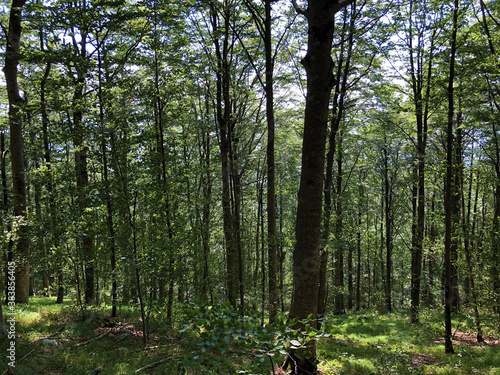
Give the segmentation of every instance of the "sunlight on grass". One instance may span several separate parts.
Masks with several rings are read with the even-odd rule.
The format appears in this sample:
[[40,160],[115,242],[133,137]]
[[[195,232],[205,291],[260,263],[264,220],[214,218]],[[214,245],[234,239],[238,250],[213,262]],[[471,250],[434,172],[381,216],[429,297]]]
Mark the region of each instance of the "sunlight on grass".
[[[320,341],[318,352],[320,357],[324,362],[324,373],[329,374],[436,374],[456,375],[475,374],[500,375],[500,348],[496,346],[475,346],[455,345],[456,356],[444,354],[444,345],[438,341],[443,336],[442,314],[434,310],[422,313],[421,324],[411,325],[406,311],[389,314],[381,314],[369,311],[329,317],[325,325],[325,331],[332,333],[331,338]],[[454,327],[470,328],[470,317],[465,313],[454,317]]]
[[[49,373],[55,375],[63,374],[74,375],[86,374],[99,366],[103,367],[102,374],[130,375],[137,369],[166,357],[172,356],[181,358],[198,349],[197,343],[189,341],[187,335],[181,340],[177,338],[177,331],[164,327],[154,326],[152,346],[160,344],[156,350],[144,350],[141,338],[135,334],[141,330],[137,306],[120,307],[117,322],[127,322],[125,326],[102,338],[97,338],[107,329],[102,320],[110,316],[110,306],[91,307],[86,310],[87,318],[84,322],[74,301],[67,301],[62,305],[55,304],[55,298],[32,298],[28,306],[20,306],[17,312],[18,354],[23,357],[35,348],[35,355],[31,355],[18,366],[16,373],[24,374]],[[324,331],[331,336],[321,338],[318,342],[319,367],[323,374],[334,375],[389,375],[393,374],[410,375],[464,375],[473,374],[500,375],[500,346],[455,345],[456,355],[445,355],[442,340],[442,315],[433,311],[425,312],[419,325],[410,325],[407,310],[386,314],[373,311],[366,311],[337,316],[330,316],[325,319]],[[182,368],[185,374],[220,374],[225,365],[221,364],[215,372],[210,372],[194,361],[188,365],[180,359],[163,365],[154,371],[159,374],[175,374]],[[257,360],[246,355],[235,354],[230,356],[231,366],[248,366],[248,362]],[[469,315],[457,315],[454,320],[454,327],[469,327]],[[254,374],[269,374],[269,363],[264,359],[262,371]],[[49,336],[57,345],[45,345],[42,340]],[[274,358],[275,366],[281,358]],[[0,365],[0,373],[4,370]]]

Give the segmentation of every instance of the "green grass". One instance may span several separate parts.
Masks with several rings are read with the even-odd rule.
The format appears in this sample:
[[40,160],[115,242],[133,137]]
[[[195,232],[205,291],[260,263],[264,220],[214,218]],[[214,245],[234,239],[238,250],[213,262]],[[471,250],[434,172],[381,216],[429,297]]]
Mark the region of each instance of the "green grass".
[[[409,322],[409,314],[405,311],[388,314],[383,314],[376,312],[353,313],[327,319],[325,330],[332,334],[329,338],[319,343],[319,356],[323,361],[324,371],[329,374],[463,374],[500,374],[500,346],[490,345],[480,346],[472,342],[454,345],[456,355],[448,355],[444,353],[444,347],[440,340],[443,333],[441,314],[435,311],[423,311],[420,324],[412,326]],[[471,330],[470,316],[458,313],[453,321],[454,332],[458,333]],[[496,333],[487,326],[487,336],[494,338]]]
[[[233,344],[224,351],[215,351],[226,353],[224,358],[196,352],[201,347],[196,335],[186,333],[180,340],[177,331],[170,331],[159,319],[152,325],[149,345],[155,347],[145,350],[141,337],[141,324],[137,307],[121,307],[116,322],[120,326],[112,330],[104,326],[110,314],[110,307],[99,307],[86,312],[91,317],[83,321],[81,314],[72,301],[57,306],[54,298],[32,298],[28,306],[16,306],[16,331],[19,336],[16,340],[16,375],[54,374],[85,375],[97,367],[102,367],[101,375],[135,374],[135,370],[169,356],[175,359],[144,373],[165,374],[236,374],[236,370],[252,361],[262,361],[261,374],[270,374],[270,358],[255,356],[255,348],[245,348],[238,344]],[[456,355],[445,355],[443,344],[439,342],[443,332],[442,316],[438,310],[422,312],[420,325],[410,325],[406,310],[388,314],[371,311],[327,317],[323,328],[329,335],[318,342],[318,356],[321,362],[320,369],[326,374],[382,375],[389,374],[457,374],[500,374],[500,346],[491,345],[479,346],[472,343],[465,345],[455,345]],[[454,332],[472,332],[473,322],[468,314],[456,314],[453,322]],[[486,339],[491,339],[499,335],[492,326],[484,325]],[[2,358],[7,351],[8,342],[4,341],[0,343]],[[8,368],[3,358],[0,362],[0,375]],[[214,362],[210,371],[206,365],[207,359]],[[205,362],[195,360],[196,355],[204,356]],[[274,364],[279,364],[282,358],[273,358]],[[185,367],[182,373],[179,367]]]

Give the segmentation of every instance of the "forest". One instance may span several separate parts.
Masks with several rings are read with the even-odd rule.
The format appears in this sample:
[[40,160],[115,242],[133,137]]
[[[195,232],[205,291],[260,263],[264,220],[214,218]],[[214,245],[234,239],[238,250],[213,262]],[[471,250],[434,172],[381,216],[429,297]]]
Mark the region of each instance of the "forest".
[[14,0],[0,2],[0,59],[4,74],[0,80],[1,185],[0,190],[0,344],[3,374],[130,374],[138,372],[169,374],[500,374],[500,2],[496,0],[180,0]]

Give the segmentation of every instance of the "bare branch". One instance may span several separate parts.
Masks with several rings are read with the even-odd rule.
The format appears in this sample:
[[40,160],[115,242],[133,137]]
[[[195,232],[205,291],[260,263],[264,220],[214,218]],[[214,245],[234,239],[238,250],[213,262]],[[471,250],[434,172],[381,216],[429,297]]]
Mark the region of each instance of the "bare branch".
[[148,369],[152,369],[156,367],[161,364],[166,363],[174,359],[174,357],[168,357],[154,363],[138,369],[135,371],[136,373],[141,372]]

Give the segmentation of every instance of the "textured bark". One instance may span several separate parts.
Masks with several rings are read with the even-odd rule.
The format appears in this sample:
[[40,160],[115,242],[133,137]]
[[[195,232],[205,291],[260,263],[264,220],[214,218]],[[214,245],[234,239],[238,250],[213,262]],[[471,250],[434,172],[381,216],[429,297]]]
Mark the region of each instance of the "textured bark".
[[[320,261],[321,225],[322,200],[329,99],[335,80],[333,74],[333,63],[331,55],[334,25],[334,14],[348,3],[343,3],[321,0],[309,0],[307,11],[299,10],[307,17],[309,26],[307,54],[302,62],[306,70],[307,82],[307,89],[302,150],[301,179],[299,187],[296,232],[296,243],[293,255],[293,286],[290,318],[306,319],[311,315],[316,318],[318,311],[319,268]],[[293,374],[317,373],[316,358],[316,344],[312,340],[307,347],[308,354],[302,350],[292,353],[293,362],[292,369]],[[312,326],[317,326],[313,321]]]
[[29,278],[30,268],[28,259],[29,253],[29,245],[27,221],[26,183],[24,165],[23,134],[23,116],[21,108],[24,102],[19,93],[18,76],[19,52],[21,33],[21,14],[22,8],[25,4],[26,0],[14,0],[11,7],[8,30],[4,72],[5,76],[9,103],[10,144],[12,179],[14,213],[17,224],[17,238],[15,246],[16,278],[15,303],[29,303]]

